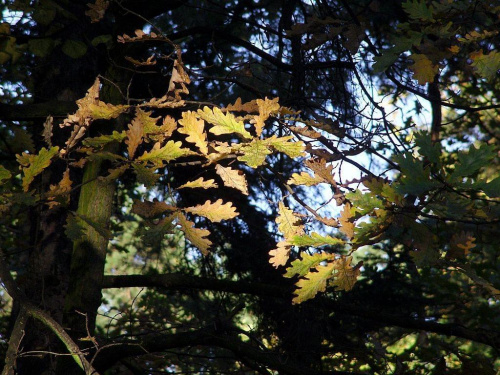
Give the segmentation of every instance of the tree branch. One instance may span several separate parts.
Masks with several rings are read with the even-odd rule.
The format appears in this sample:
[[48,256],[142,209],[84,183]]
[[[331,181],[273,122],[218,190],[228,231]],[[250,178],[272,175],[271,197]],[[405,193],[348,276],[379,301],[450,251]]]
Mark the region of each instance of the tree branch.
[[[0,248],[0,279],[7,293],[16,301],[20,303],[21,307],[20,313],[23,321],[25,320],[24,315],[28,315],[40,321],[52,331],[62,342],[75,361],[84,371],[86,375],[98,375],[98,373],[85,357],[78,346],[66,332],[63,327],[46,312],[29,302],[27,298],[17,286],[8,269],[5,262],[5,256]],[[9,374],[7,367],[9,364],[7,361],[2,374]],[[9,349],[11,349],[9,343]],[[19,325],[23,322],[21,321]]]
[[[180,274],[164,274],[162,275],[149,275],[104,276],[103,283],[103,288],[142,287],[160,287],[172,290],[196,289],[203,290],[222,291],[239,294],[249,294],[257,296],[264,296],[290,300],[291,288],[260,283],[250,283],[241,281],[219,280]],[[317,304],[319,309],[325,309],[339,313],[366,319],[391,326],[431,332],[448,336],[454,336],[485,344],[495,348],[500,348],[500,335],[491,331],[470,329],[461,325],[451,324],[444,324],[422,319],[416,319],[404,316],[398,316],[365,306],[356,305],[320,297],[307,303]]]
[[[197,330],[166,335],[151,335],[139,342],[120,345],[111,345],[101,349],[99,355],[94,362],[95,366],[102,371],[109,368],[120,359],[154,353],[163,352],[170,349],[199,345],[204,346],[214,346],[228,350],[234,353],[239,358],[256,362],[272,369],[277,370],[280,374],[295,375],[317,375],[326,374],[325,372],[317,371],[307,367],[290,357],[281,355],[279,352],[259,348],[243,342],[234,335],[228,335],[227,333],[216,328],[205,328]],[[328,375],[353,375],[353,372],[335,371],[328,371]]]
[[76,102],[68,101],[49,101],[44,103],[22,104],[16,105],[4,104],[0,104],[0,120],[15,121],[31,120],[44,119],[51,115],[54,117],[66,117],[69,113],[73,113],[77,110],[77,106]]

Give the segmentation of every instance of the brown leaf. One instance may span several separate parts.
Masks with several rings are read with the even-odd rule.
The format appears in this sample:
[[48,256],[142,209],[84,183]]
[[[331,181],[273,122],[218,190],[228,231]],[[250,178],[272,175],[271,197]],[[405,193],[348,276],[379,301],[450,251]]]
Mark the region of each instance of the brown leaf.
[[109,6],[109,1],[101,0],[96,0],[94,4],[90,3],[86,3],[90,10],[85,11],[85,15],[91,18],[91,22],[94,23],[99,22],[104,16],[106,11]]
[[128,125],[128,129],[126,132],[127,137],[125,141],[127,145],[127,150],[129,157],[129,159],[133,159],[135,153],[138,146],[142,141],[144,130],[144,124],[139,117],[135,117],[132,121],[132,123]]

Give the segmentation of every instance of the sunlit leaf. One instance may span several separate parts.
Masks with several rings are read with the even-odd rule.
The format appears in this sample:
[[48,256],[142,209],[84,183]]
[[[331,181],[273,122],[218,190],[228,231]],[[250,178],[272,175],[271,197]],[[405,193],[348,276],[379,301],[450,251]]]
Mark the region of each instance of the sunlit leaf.
[[179,212],[176,215],[177,222],[180,226],[186,237],[191,243],[192,245],[196,247],[201,251],[203,255],[207,255],[209,249],[212,244],[210,240],[206,238],[210,233],[208,230],[196,228],[194,223],[188,220],[183,214]]
[[298,237],[304,233],[304,227],[301,220],[292,210],[288,208],[280,201],[278,205],[278,211],[279,213],[276,219],[276,223],[278,224],[278,229],[283,235],[287,240],[292,238],[297,235]]
[[22,183],[24,192],[27,192],[31,183],[34,179],[40,173],[51,164],[51,159],[58,154],[59,150],[58,146],[47,149],[42,147],[37,155],[33,155],[25,153],[16,156],[19,163],[22,167],[23,175]]
[[180,157],[186,156],[192,154],[190,150],[186,148],[182,148],[182,144],[180,141],[176,142],[171,140],[165,144],[162,148],[159,143],[156,143],[155,146],[150,152],[146,152],[136,159],[142,161],[150,161],[156,164],[160,164],[174,160]]
[[216,167],[216,173],[220,176],[223,181],[225,186],[234,188],[238,190],[244,194],[244,195],[248,195],[248,187],[245,175],[242,171],[233,169],[228,167],[224,167],[217,163]]
[[231,202],[223,203],[222,198],[214,202],[210,202],[208,199],[203,205],[199,205],[192,207],[185,208],[184,211],[205,217],[213,222],[219,222],[223,220],[231,219],[237,216],[238,214],[235,207],[233,207]]
[[201,188],[205,189],[212,188],[217,188],[218,186],[213,179],[205,180],[201,177],[196,180],[192,181],[190,181],[178,187],[178,189],[187,188]]
[[289,258],[291,247],[286,241],[281,241],[277,243],[277,248],[270,251],[269,253],[270,257],[269,261],[273,266],[273,267],[277,268],[280,266],[284,266],[287,262]]
[[257,168],[265,163],[266,157],[268,155],[272,152],[268,149],[266,140],[253,139],[250,143],[243,145],[239,150],[244,154],[240,156],[239,155],[238,160],[245,162],[249,166],[253,168]]
[[361,263],[354,267],[351,266],[352,256],[344,257],[346,256],[342,256],[338,259],[334,260],[333,264],[334,272],[334,277],[332,283],[332,285],[336,287],[336,290],[341,291],[348,291],[352,289],[358,278],[360,274],[360,269]]
[[204,121],[197,118],[196,112],[188,111],[182,113],[182,119],[178,120],[181,126],[178,130],[179,133],[187,135],[186,141],[190,142],[195,144],[204,155],[208,154],[207,134],[204,131]]
[[328,263],[327,265],[323,266],[320,265],[315,268],[315,272],[309,272],[301,279],[296,283],[297,288],[294,292],[296,296],[294,297],[292,301],[294,304],[298,304],[310,299],[314,298],[318,292],[324,292],[326,288],[326,284],[327,280],[331,278],[334,265],[333,263]]
[[297,246],[303,247],[308,246],[317,247],[325,245],[339,245],[344,244],[343,240],[339,238],[328,236],[330,235],[324,236],[314,232],[309,235],[296,235],[289,240],[290,244]]
[[240,121],[237,121],[234,115],[230,113],[224,114],[219,108],[215,107],[211,109],[205,106],[202,110],[198,110],[198,115],[204,120],[214,125],[209,131],[216,135],[229,134],[236,133],[242,136],[247,139],[251,139],[252,135],[246,130],[245,131],[244,123]]
[[324,252],[320,253],[315,253],[311,255],[307,253],[303,252],[300,256],[303,258],[294,260],[288,268],[284,276],[290,278],[296,276],[301,277],[307,274],[311,268],[315,267],[324,261],[334,259],[335,255]]

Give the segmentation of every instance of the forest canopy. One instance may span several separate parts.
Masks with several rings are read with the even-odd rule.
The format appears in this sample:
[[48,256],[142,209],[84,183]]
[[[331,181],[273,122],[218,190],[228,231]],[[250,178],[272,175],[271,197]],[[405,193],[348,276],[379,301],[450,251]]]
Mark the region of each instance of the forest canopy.
[[24,374],[446,374],[496,374],[500,369],[499,287],[500,183],[499,165],[500,77],[500,2],[476,0],[232,1],[118,1],[15,0],[3,2],[0,29],[0,202],[0,347],[3,375]]

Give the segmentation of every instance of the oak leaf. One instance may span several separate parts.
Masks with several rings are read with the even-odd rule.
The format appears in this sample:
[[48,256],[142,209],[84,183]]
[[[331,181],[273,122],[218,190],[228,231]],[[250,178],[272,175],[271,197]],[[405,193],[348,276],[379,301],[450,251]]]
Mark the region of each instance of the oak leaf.
[[315,268],[315,272],[310,272],[306,274],[304,278],[299,280],[296,284],[297,288],[294,292],[296,296],[294,297],[292,301],[294,304],[298,304],[310,299],[314,298],[318,292],[325,292],[327,280],[331,278],[334,265],[333,263],[329,263],[324,266],[320,265]]
[[278,229],[283,235],[286,240],[290,239],[296,236],[301,236],[304,232],[304,227],[301,220],[292,210],[288,208],[280,201],[278,205],[278,211],[279,213],[276,219],[276,223],[278,224]]
[[417,80],[420,85],[425,85],[425,84],[434,82],[434,78],[439,71],[439,66],[434,64],[426,55],[422,54],[413,54],[408,57],[415,62],[408,67],[413,71],[413,77]]
[[166,213],[169,214],[178,210],[178,208],[167,203],[163,201],[156,201],[152,202],[148,201],[143,201],[135,200],[132,206],[131,212],[145,218],[153,218],[162,215]]
[[288,261],[291,248],[291,245],[289,244],[285,241],[281,241],[277,243],[277,248],[270,251],[269,253],[270,257],[269,261],[273,266],[273,267],[277,268],[280,266],[284,266],[287,262]]
[[256,100],[253,100],[249,102],[243,103],[242,102],[241,98],[237,98],[234,104],[231,104],[227,106],[226,111],[254,113],[259,111],[259,107]]
[[278,113],[280,106],[278,102],[280,98],[268,99],[267,97],[263,100],[258,98],[256,101],[259,111],[259,115],[254,117],[253,121],[255,128],[257,136],[261,136],[265,122],[271,114],[275,114]]
[[315,267],[321,263],[321,262],[334,259],[335,255],[324,252],[319,253],[315,253],[311,255],[305,252],[301,254],[302,259],[295,259],[287,269],[287,271],[284,275],[285,277],[290,278],[296,276],[300,277],[304,276],[309,273],[310,269]]
[[201,111],[200,108],[197,112],[200,117],[214,126],[210,130],[210,132],[216,135],[229,134],[235,133],[239,134],[247,139],[251,139],[252,135],[246,130],[242,121],[237,121],[235,117],[232,113],[228,113],[224,114],[219,108],[215,107],[212,109],[206,106]]
[[465,258],[470,252],[470,250],[476,246],[473,242],[477,239],[471,235],[473,234],[468,232],[461,232],[461,233],[453,235],[450,241],[450,248],[446,255],[447,258],[456,259]]
[[334,272],[334,276],[333,280],[332,285],[335,286],[337,291],[348,291],[352,289],[358,278],[360,274],[360,269],[362,262],[359,263],[354,267],[351,266],[352,257],[350,256],[346,257],[341,255],[341,258],[334,260],[333,264]]
[[297,141],[289,142],[293,138],[292,136],[280,137],[279,138],[273,135],[273,136],[265,140],[265,142],[276,150],[282,152],[286,154],[291,158],[296,158],[304,155],[305,146],[302,141]]
[[150,161],[155,164],[160,164],[174,160],[180,157],[185,156],[192,154],[190,150],[186,148],[181,148],[182,144],[180,141],[176,142],[170,140],[164,145],[166,146],[161,147],[159,142],[155,144],[153,148],[150,152],[146,152],[137,159],[143,161]]
[[316,184],[327,182],[324,179],[316,175],[312,176],[306,172],[301,172],[300,174],[296,173],[293,173],[291,177],[287,182],[287,184],[292,185],[300,185],[311,186],[318,185]]
[[59,184],[50,186],[48,194],[47,203],[49,210],[62,203],[68,204],[69,200],[69,193],[71,190],[72,181],[71,181],[69,173],[69,169],[66,169]]
[[178,130],[179,133],[187,135],[186,141],[193,143],[198,147],[203,154],[208,154],[207,136],[204,130],[204,121],[198,118],[195,112],[189,111],[182,113],[182,119],[178,120],[181,126]]
[[124,141],[127,145],[127,151],[130,159],[132,159],[135,153],[138,146],[142,141],[142,139],[144,132],[144,122],[140,120],[140,117],[135,117],[132,121],[132,123],[128,125],[128,129],[126,132],[127,139]]
[[238,160],[245,162],[249,167],[256,168],[264,164],[267,155],[271,154],[271,151],[268,149],[266,140],[261,140],[256,138],[249,143],[242,145],[239,149],[244,155],[238,156]]
[[344,244],[344,242],[342,239],[330,236],[329,235],[323,236],[314,232],[309,235],[294,235],[293,238],[289,239],[290,244],[297,246],[302,247],[308,246],[317,247],[325,245],[332,245],[332,246]]
[[201,251],[203,255],[207,255],[209,249],[212,244],[210,240],[206,238],[210,233],[207,229],[201,229],[194,227],[194,223],[188,220],[182,213],[178,212],[176,215],[177,222],[180,226],[186,237],[191,243]]
[[351,207],[350,203],[346,203],[341,213],[339,220],[340,226],[341,224],[340,230],[347,238],[352,239],[354,235],[354,231],[355,225],[351,220],[353,216],[351,211]]
[[23,190],[27,192],[31,183],[34,179],[40,173],[51,164],[51,160],[59,151],[59,147],[55,146],[48,149],[44,148],[41,148],[39,153],[35,155],[24,153],[20,155],[16,155],[17,160],[20,165],[24,175],[22,179]]
[[225,186],[234,188],[238,190],[244,194],[244,195],[248,195],[248,187],[245,175],[242,171],[233,169],[229,167],[224,167],[217,163],[216,167],[216,173],[220,176],[223,181]]
[[99,22],[104,16],[104,15],[106,11],[109,6],[109,1],[101,0],[96,0],[94,4],[90,3],[86,3],[89,8],[86,12],[85,10],[85,15],[91,18],[91,23]]
[[213,179],[205,180],[201,177],[196,180],[192,181],[190,181],[178,187],[178,189],[187,188],[201,188],[205,189],[212,188],[217,188],[218,186]]
[[327,165],[325,159],[320,159],[316,158],[314,159],[309,159],[305,161],[305,165],[314,172],[316,177],[322,178],[324,182],[328,183],[334,187],[338,186],[337,185],[333,177],[334,173],[333,172],[333,165]]
[[219,222],[223,220],[231,219],[237,216],[238,214],[235,207],[233,207],[231,202],[223,203],[222,198],[214,202],[210,202],[208,199],[203,205],[199,205],[192,207],[185,208],[184,211],[205,217],[213,222]]

